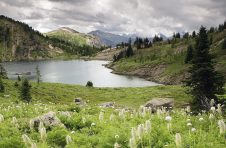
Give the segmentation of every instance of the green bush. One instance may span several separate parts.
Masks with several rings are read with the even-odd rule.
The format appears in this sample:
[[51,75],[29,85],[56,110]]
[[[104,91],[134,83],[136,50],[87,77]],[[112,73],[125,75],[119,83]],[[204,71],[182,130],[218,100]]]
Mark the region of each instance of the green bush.
[[65,147],[66,145],[66,137],[68,133],[66,129],[62,128],[56,128],[52,130],[53,131],[48,132],[47,137],[47,143],[53,147],[59,146],[60,147]]
[[90,81],[88,81],[86,85],[86,87],[93,87],[93,83]]
[[14,138],[9,138],[2,140],[0,140],[0,148],[25,148],[24,142],[23,144],[21,140],[21,139],[13,137]]

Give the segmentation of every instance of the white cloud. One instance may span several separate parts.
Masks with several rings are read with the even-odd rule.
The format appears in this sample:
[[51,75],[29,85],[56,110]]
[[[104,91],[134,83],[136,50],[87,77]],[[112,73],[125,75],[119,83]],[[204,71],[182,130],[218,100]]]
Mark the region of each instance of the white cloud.
[[207,27],[216,26],[221,23],[226,19],[226,0],[146,0],[123,0],[119,1],[113,0],[28,0],[0,0],[0,13],[18,20],[24,21],[39,31],[44,32],[52,30],[62,26],[67,26],[72,28],[81,32],[87,32],[98,29],[101,30],[120,34],[127,33],[136,33],[145,36],[152,36],[155,34],[160,32],[169,36],[174,32],[183,31],[190,31],[198,29],[199,26],[203,25]]

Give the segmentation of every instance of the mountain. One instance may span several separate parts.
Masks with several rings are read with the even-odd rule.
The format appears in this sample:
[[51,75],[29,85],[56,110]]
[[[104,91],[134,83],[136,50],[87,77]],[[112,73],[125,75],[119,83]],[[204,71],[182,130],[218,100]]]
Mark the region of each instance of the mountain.
[[105,32],[98,30],[94,31],[87,33],[89,34],[99,37],[103,44],[105,44],[105,45],[114,47],[119,43],[124,42],[128,42],[129,38],[124,36],[118,35],[111,33]]
[[59,54],[63,53],[63,50],[59,48],[52,46],[48,41],[42,34],[37,31],[36,31],[26,24],[22,22],[16,21],[12,19],[2,15],[0,17],[0,60],[3,61],[22,60],[33,59],[37,59],[54,57]]
[[44,34],[47,35],[45,36],[57,38],[63,40],[70,42],[72,44],[80,46],[86,45],[100,47],[102,46],[101,40],[96,36],[89,34],[87,34],[81,33],[77,31],[67,27],[62,27],[58,29]]
[[165,42],[168,38],[168,37],[161,33],[158,33],[157,35],[158,37],[162,37],[162,38]]
[[[53,34],[58,33],[58,31],[54,32],[49,36],[44,35],[39,32],[34,30],[33,28],[22,22],[14,20],[6,16],[0,15],[0,61],[6,61],[27,60],[46,59],[59,57],[66,56],[89,56],[94,54],[102,49],[96,46],[100,46],[100,42],[98,38],[90,35],[81,34],[69,28],[63,28],[59,29],[63,32],[63,37],[58,37]],[[71,36],[67,35],[70,34]]]

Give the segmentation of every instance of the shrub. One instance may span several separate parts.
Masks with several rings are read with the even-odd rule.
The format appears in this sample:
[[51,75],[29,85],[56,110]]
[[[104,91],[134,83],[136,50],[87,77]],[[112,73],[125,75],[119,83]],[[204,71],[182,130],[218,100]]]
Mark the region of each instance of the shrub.
[[0,141],[0,147],[3,148],[25,148],[25,146],[22,142],[21,139],[13,137],[14,138],[8,138]]
[[66,129],[62,128],[56,128],[52,130],[53,131],[48,132],[47,137],[47,143],[51,145],[53,147],[57,147],[55,146],[61,147],[65,147],[66,145],[66,139],[67,133],[68,133]]
[[90,81],[88,81],[86,85],[86,87],[93,87],[93,83]]

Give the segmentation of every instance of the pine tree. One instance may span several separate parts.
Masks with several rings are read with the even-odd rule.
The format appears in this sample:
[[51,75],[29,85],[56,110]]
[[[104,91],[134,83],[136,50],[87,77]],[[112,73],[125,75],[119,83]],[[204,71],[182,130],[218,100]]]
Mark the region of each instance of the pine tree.
[[129,43],[127,44],[129,44],[127,49],[126,52],[126,56],[128,57],[133,56],[134,52],[133,54],[133,50],[131,44],[131,39],[129,39]]
[[226,49],[226,37],[223,41],[222,45],[222,49]]
[[7,72],[5,68],[0,64],[0,75],[3,79],[7,79],[8,77],[7,76]]
[[3,83],[1,75],[0,77],[0,92],[2,92],[2,94],[5,90],[4,84]]
[[217,100],[217,98],[216,94],[219,94],[223,92],[224,80],[223,76],[219,73],[215,71],[211,55],[209,53],[209,42],[207,34],[206,28],[202,26],[200,29],[198,36],[196,39],[196,46],[193,57],[192,64],[192,65],[189,71],[190,75],[187,79],[186,82],[186,86],[190,87],[190,88],[189,92],[193,95],[194,101],[193,99],[195,105],[201,109],[209,109],[210,107],[210,100],[213,99]]
[[22,100],[29,102],[30,102],[32,98],[30,93],[30,89],[31,87],[27,78],[24,78],[22,82],[20,95]]
[[36,75],[37,83],[39,84],[41,81],[41,74],[39,69],[39,65],[37,65],[36,68]]
[[193,49],[192,45],[189,45],[187,49],[187,52],[185,60],[185,64],[189,63],[192,59],[193,57]]
[[196,36],[196,32],[194,30],[192,33],[192,37],[195,38]]

